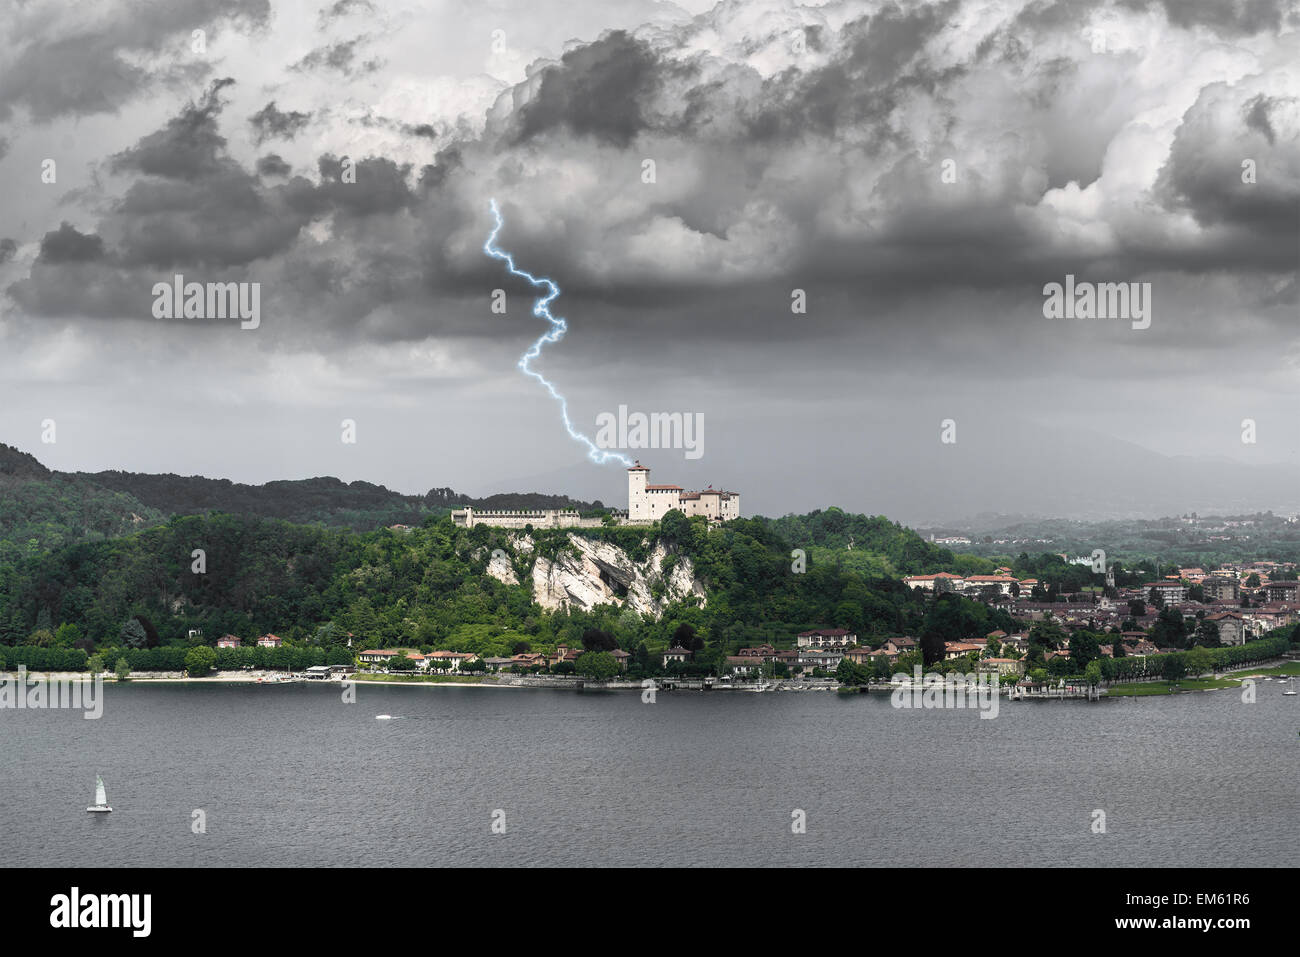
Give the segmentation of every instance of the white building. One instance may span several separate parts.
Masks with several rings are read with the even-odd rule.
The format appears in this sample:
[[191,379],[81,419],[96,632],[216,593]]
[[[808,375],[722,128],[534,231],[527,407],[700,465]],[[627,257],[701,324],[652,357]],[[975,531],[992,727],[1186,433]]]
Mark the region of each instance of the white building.
[[652,485],[648,483],[650,469],[638,462],[628,469],[628,521],[632,523],[647,523],[661,520],[668,510],[677,509],[688,517],[699,515],[714,521],[726,521],[740,517],[740,493],[708,488],[701,491],[687,491],[676,485]]

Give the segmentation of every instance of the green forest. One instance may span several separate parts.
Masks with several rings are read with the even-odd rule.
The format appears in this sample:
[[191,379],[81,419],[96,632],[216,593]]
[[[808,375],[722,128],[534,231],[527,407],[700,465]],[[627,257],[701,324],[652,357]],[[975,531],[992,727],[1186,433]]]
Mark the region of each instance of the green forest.
[[[633,560],[642,560],[661,538],[670,550],[669,563],[688,557],[708,589],[704,608],[695,599],[670,606],[658,621],[613,604],[583,611],[546,612],[534,603],[530,584],[506,585],[484,573],[493,548],[505,549],[524,574],[533,556],[519,556],[506,532],[482,526],[458,529],[447,516],[427,516],[419,527],[361,532],[229,514],[178,516],[120,537],[17,553],[0,562],[0,645],[79,649],[89,654],[115,648],[141,649],[211,644],[227,632],[248,640],[272,631],[293,647],[329,650],[353,642],[353,648],[410,647],[506,656],[522,648],[547,651],[562,643],[577,645],[590,628],[608,632],[624,650],[664,648],[683,623],[692,626],[703,651],[719,656],[758,641],[787,646],[798,630],[845,626],[867,640],[931,630],[950,638],[973,638],[1014,625],[1007,615],[966,599],[930,603],[889,575],[953,568],[955,558],[888,520],[833,512],[804,516],[809,535],[787,520],[741,519],[716,528],[673,512],[656,528],[603,527],[578,532],[620,546]],[[567,531],[539,530],[533,533],[536,555],[551,556],[570,546]],[[842,549],[820,529],[846,522],[857,530],[854,550]],[[802,571],[793,571],[791,533],[811,548]]]
[[[530,550],[521,553],[517,534],[480,525],[468,530],[453,525],[450,507],[464,503],[506,508],[569,507],[595,513],[601,505],[533,493],[472,499],[443,488],[412,498],[366,483],[321,479],[247,486],[217,480],[122,473],[71,474],[48,471],[31,456],[0,445],[0,655],[6,666],[81,668],[93,654],[112,662],[123,656],[137,669],[173,670],[192,648],[212,648],[220,637],[231,633],[250,645],[266,632],[284,638],[284,648],[219,649],[213,659],[219,667],[285,667],[345,663],[359,650],[396,647],[502,657],[527,651],[552,652],[559,645],[628,651],[642,668],[671,643],[689,642],[695,669],[714,669],[747,644],[790,647],[798,631],[844,627],[872,647],[893,636],[920,636],[927,661],[936,661],[945,641],[983,641],[993,630],[1016,631],[1018,625],[1005,611],[956,595],[927,596],[902,584],[904,574],[989,574],[1006,562],[1017,576],[1039,578],[1044,599],[1099,586],[1101,575],[1054,554],[984,557],[954,554],[885,517],[853,514],[834,508],[773,519],[738,519],[717,527],[673,510],[655,527],[607,526],[574,530],[529,530]],[[669,603],[656,618],[613,603],[584,610],[545,610],[534,601],[530,572],[533,561],[575,551],[570,534],[606,541],[640,564],[662,543],[667,552],[650,583],[657,600],[665,595],[663,579],[678,563],[689,562],[706,595]],[[1055,633],[1042,623],[1031,630],[1031,664],[1038,665],[1045,650],[1070,646],[1072,659],[1050,662],[1053,673],[1093,662],[1101,635]],[[494,549],[504,550],[522,584],[505,584],[485,571]],[[1157,565],[1147,560],[1116,569],[1120,585],[1155,577]],[[1169,647],[1189,647],[1200,639],[1172,636]]]

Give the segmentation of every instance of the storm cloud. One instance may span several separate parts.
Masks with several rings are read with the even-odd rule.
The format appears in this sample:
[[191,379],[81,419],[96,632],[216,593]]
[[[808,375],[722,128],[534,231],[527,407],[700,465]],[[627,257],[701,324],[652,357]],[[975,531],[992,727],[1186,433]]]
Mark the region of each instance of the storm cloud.
[[[571,333],[545,360],[558,377],[608,376],[624,387],[745,405],[757,382],[869,384],[910,368],[920,381],[994,390],[1056,374],[1096,397],[1159,381],[1217,349],[1216,374],[1231,382],[1258,368],[1272,398],[1300,365],[1294,326],[1300,162],[1296,4],[1283,2],[1153,3],[1101,0],[797,5],[783,0],[721,5],[689,16],[626,0],[620,21],[523,64],[502,83],[520,28],[503,16],[503,53],[486,22],[462,40],[482,47],[482,64],[455,77],[429,76],[415,30],[364,1],[314,5],[296,20],[269,20],[266,4],[188,1],[192,20],[248,31],[283,29],[259,54],[190,62],[170,50],[188,35],[170,15],[127,41],[120,32],[137,21],[115,6],[106,31],[47,30],[22,17],[0,73],[0,109],[34,125],[6,134],[14,154],[38,123],[142,101],[128,142],[83,158],[88,182],[63,196],[44,222],[0,222],[0,234],[15,239],[0,276],[26,336],[129,322],[174,347],[193,332],[149,322],[148,290],[175,272],[205,280],[261,282],[265,319],[255,338],[258,353],[344,363],[356,350],[379,349],[385,374],[416,353],[449,377],[496,370],[477,388],[513,391],[515,357],[540,332],[530,310],[531,290],[482,253],[493,198],[506,216],[500,243],[531,271],[557,278]],[[1101,325],[1050,325],[1042,315],[1043,287],[1068,275],[1099,282],[1152,282],[1159,312],[1144,339]],[[84,84],[60,88],[48,75],[12,66],[80,45]],[[504,317],[487,308],[498,287],[511,301]],[[1132,429],[1119,399],[1102,413]],[[458,398],[472,407],[483,397],[468,385]],[[796,290],[808,308],[791,311]]]

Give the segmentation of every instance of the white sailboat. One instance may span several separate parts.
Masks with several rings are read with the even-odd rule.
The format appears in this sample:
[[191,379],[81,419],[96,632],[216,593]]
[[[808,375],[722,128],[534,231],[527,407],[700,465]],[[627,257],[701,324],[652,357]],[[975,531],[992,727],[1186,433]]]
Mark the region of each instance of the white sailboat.
[[89,812],[96,813],[104,813],[111,812],[112,808],[107,804],[106,793],[104,783],[101,776],[97,775],[96,780],[96,785],[95,804],[85,809]]
[[1288,696],[1293,696],[1297,694],[1297,692],[1294,687],[1294,676],[1292,676],[1287,679],[1287,690],[1283,692],[1283,695]]

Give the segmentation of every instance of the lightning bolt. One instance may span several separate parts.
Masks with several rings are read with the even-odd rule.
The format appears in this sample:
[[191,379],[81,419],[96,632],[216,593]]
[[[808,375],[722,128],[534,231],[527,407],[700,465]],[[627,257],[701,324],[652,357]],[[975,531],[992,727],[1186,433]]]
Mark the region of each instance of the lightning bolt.
[[535,287],[546,291],[534,301],[533,315],[547,320],[549,327],[520,358],[517,365],[520,370],[537,380],[560,406],[563,423],[571,438],[587,446],[587,457],[596,464],[606,464],[613,460],[629,467],[633,463],[623,454],[601,449],[589,438],[573,426],[569,416],[566,399],[549,380],[531,367],[531,361],[539,357],[544,345],[561,341],[568,328],[564,318],[551,314],[550,305],[562,292],[550,278],[535,276],[517,267],[511,254],[496,246],[496,239],[504,221],[494,198],[490,202],[495,224],[483,246],[484,253],[505,263],[509,272],[527,281]]

